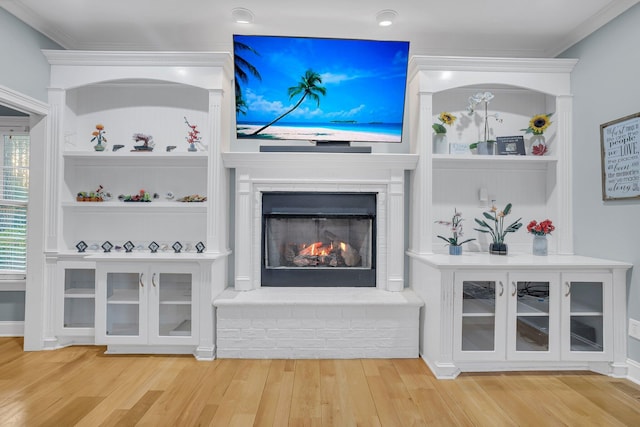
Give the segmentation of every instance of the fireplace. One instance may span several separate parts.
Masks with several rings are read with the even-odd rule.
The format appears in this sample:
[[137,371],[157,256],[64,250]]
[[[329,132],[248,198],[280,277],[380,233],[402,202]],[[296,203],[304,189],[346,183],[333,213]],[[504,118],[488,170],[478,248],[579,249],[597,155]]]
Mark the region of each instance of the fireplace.
[[261,285],[284,287],[376,287],[376,193],[304,192],[264,192],[262,196],[262,232]]

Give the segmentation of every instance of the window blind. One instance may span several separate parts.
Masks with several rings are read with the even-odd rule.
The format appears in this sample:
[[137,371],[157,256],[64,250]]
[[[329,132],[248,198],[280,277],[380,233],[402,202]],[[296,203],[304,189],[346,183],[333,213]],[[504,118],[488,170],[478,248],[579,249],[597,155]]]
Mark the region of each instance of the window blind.
[[0,272],[26,272],[26,250],[27,212],[29,181],[29,135],[4,135],[2,140],[1,153],[2,160],[0,180]]

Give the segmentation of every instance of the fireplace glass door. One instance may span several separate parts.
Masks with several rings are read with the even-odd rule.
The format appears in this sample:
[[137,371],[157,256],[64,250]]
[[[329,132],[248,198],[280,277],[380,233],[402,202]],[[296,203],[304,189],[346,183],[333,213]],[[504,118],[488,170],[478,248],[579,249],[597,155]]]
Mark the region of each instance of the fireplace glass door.
[[375,286],[375,194],[315,193],[264,193],[263,198],[263,235],[262,286]]

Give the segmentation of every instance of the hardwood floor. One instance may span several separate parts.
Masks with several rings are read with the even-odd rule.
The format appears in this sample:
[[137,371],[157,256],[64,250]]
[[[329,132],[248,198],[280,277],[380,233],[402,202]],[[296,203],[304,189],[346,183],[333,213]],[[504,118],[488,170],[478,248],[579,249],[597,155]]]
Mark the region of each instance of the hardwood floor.
[[0,426],[198,426],[414,426],[427,425],[450,426],[640,426],[640,387],[629,381],[583,372],[483,374],[463,374],[455,380],[441,381],[435,379],[420,359],[371,360],[216,360],[212,362],[199,362],[190,356],[123,356],[103,355],[104,347],[80,346],[45,352],[23,352],[21,338],[0,338]]

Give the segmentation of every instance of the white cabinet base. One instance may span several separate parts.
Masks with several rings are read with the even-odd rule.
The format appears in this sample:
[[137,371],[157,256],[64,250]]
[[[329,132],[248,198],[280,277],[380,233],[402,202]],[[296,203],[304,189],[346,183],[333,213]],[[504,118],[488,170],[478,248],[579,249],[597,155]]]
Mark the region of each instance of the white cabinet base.
[[134,345],[108,345],[105,354],[179,354],[196,355],[194,352],[192,347],[180,346],[179,345],[173,346],[164,346],[142,345],[138,346]]
[[[491,256],[487,254],[470,254],[466,257],[430,254],[420,255],[410,252],[412,290],[425,302],[425,308],[420,320],[420,356],[438,379],[454,379],[462,372],[588,370],[615,377],[627,377],[626,353],[626,271],[632,266],[626,263],[571,255],[540,257],[525,255]],[[522,281],[528,277],[535,282],[544,278],[550,281],[551,300],[563,299],[558,311],[550,311],[549,348],[556,350],[538,353],[508,351],[514,338],[503,315],[508,302],[505,298],[512,295],[513,289],[512,281]],[[493,277],[504,278],[504,290],[498,281],[495,306],[503,305],[502,309],[496,311],[496,345],[493,351],[461,351],[458,347],[461,318],[456,315],[456,298],[462,298],[455,291],[455,281],[477,277],[482,281]],[[572,317],[599,316],[603,324],[600,342],[605,343],[600,351],[581,351],[572,348]],[[585,283],[602,283],[601,299],[603,303],[599,313],[591,313],[583,310],[579,301],[572,305],[569,298]]]

